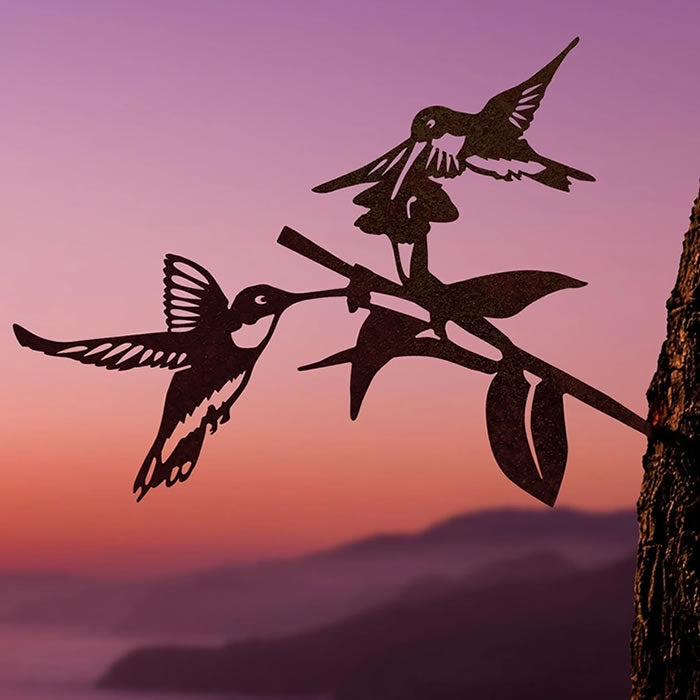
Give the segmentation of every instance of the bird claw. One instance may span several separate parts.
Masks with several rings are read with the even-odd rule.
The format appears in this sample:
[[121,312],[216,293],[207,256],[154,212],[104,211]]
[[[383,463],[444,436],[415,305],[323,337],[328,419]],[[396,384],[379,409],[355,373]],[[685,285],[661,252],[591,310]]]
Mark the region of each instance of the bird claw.
[[431,327],[440,340],[447,340],[448,338],[446,328],[446,324],[448,319],[440,315],[432,313],[430,319]]
[[210,433],[211,435],[215,434],[218,428],[218,414],[216,409],[214,406],[210,405],[205,416],[205,425],[210,425]]
[[354,313],[360,308],[368,308],[371,303],[371,282],[368,278],[369,271],[359,265],[355,265],[352,276],[346,289],[347,306],[350,313]]
[[349,312],[352,313],[356,312],[360,308],[367,308],[370,304],[370,294],[366,293],[358,296],[352,296],[349,294],[347,298],[347,304]]
[[218,409],[210,405],[205,416],[204,424],[209,426],[211,435],[215,434],[219,426],[227,423],[230,419],[230,411],[231,407],[230,404],[224,404]]

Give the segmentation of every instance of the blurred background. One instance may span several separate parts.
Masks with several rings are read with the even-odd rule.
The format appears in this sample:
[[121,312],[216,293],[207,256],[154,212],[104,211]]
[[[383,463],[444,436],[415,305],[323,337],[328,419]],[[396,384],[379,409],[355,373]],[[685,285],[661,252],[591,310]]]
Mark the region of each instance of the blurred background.
[[[512,697],[514,683],[524,697],[592,696],[591,686],[624,696],[636,531],[633,510],[641,479],[643,436],[568,398],[569,463],[556,509],[549,511],[503,477],[490,454],[483,409],[488,377],[426,359],[397,359],[376,378],[355,424],[349,420],[348,366],[298,374],[296,367],[352,345],[363,314],[349,315],[341,298],[300,305],[287,313],[228,424],[205,446],[195,473],[185,486],[155,490],[137,506],[130,486],[157,429],[169,373],[152,370],[112,373],[23,351],[12,336],[13,321],[56,340],[162,330],[162,258],[167,251],[190,257],[210,269],[230,298],[247,284],[268,283],[298,291],[337,285],[340,279],[274,243],[282,225],[290,225],[350,262],[393,275],[389,241],[359,233],[351,191],[317,196],[310,188],[380,155],[407,137],[414,113],[432,103],[476,113],[491,96],[528,78],[579,35],[582,41],[561,65],[526,136],[536,151],[596,176],[565,194],[528,181],[506,183],[468,173],[444,186],[462,214],[456,223],[434,225],[429,237],[432,270],[446,282],[509,269],[551,269],[589,282],[588,286],[550,296],[498,325],[519,345],[645,414],[645,393],[664,334],[665,302],[673,283],[698,175],[697,2],[620,2],[288,2],[19,2],[0,1],[0,83],[4,97],[1,181],[4,272],[0,279],[0,369],[6,404],[0,433],[2,480],[0,506],[0,695],[16,698],[117,696],[125,688],[236,693],[358,698],[457,697]],[[141,652],[119,662],[122,651],[156,642],[204,647]],[[98,677],[112,689],[93,690]]]

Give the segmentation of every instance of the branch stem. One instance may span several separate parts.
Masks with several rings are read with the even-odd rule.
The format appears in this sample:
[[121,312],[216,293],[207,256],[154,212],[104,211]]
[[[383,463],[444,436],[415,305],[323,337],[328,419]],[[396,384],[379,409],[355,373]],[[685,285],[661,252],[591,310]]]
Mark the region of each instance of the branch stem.
[[[647,421],[609,396],[541,359],[517,347],[499,330],[485,319],[457,318],[451,320],[468,332],[486,341],[502,353],[504,360],[516,363],[523,369],[539,377],[553,382],[561,392],[569,395],[641,433],[648,436],[652,428]],[[360,280],[374,292],[393,296],[413,302],[426,309],[431,315],[440,316],[435,297],[423,298],[411,293],[408,288],[385,278],[360,265],[347,263],[291,228],[285,226],[278,239],[278,243],[299,254],[353,281]],[[470,363],[470,368],[480,371],[492,371],[494,361],[482,356],[476,356],[480,361]],[[438,356],[462,364],[453,350],[443,352],[439,349],[441,341],[434,340],[433,346]]]

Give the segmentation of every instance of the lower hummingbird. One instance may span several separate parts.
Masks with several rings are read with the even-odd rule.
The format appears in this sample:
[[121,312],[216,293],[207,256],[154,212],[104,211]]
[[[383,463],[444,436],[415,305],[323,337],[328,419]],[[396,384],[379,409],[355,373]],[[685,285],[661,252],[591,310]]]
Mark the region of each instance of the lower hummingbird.
[[[125,370],[141,367],[157,367],[175,371],[166,396],[160,427],[134,482],[133,489],[139,502],[150,489],[162,483],[169,487],[188,478],[196,465],[208,428],[212,434],[230,419],[230,409],[249,383],[256,362],[269,342],[283,312],[298,301],[346,295],[346,288],[304,293],[292,293],[267,285],[255,285],[242,290],[231,304],[212,275],[201,265],[178,255],[166,254],[164,265],[164,307],[167,331],[62,342],[44,339],[14,323],[13,330],[21,345],[48,355],[64,357],[113,370]],[[262,339],[254,348],[237,345],[234,336],[245,325],[256,325],[264,319],[271,321]]]

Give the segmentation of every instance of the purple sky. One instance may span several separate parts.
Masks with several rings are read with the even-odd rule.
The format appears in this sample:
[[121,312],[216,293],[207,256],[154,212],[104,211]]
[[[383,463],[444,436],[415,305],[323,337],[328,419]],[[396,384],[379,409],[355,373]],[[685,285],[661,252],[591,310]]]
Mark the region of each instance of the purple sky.
[[[400,360],[377,377],[357,423],[349,422],[346,368],[299,375],[294,368],[352,344],[359,322],[338,300],[313,303],[288,313],[229,424],[207,446],[188,486],[159,490],[136,506],[130,485],[156,430],[168,375],[149,370],[118,374],[47,358],[18,348],[9,328],[14,320],[45,336],[65,339],[161,329],[161,262],[164,252],[178,252],[208,266],[230,296],[251,283],[266,282],[297,290],[338,284],[337,278],[274,244],[282,225],[289,224],[347,259],[392,273],[387,241],[362,235],[351,225],[361,211],[351,203],[353,191],[317,196],[310,188],[376,157],[406,138],[414,112],[434,103],[476,113],[489,97],[528,78],[578,35],[582,40],[561,66],[526,137],[538,152],[595,175],[597,183],[576,183],[568,195],[528,181],[505,183],[468,173],[445,186],[462,213],[457,223],[434,226],[430,239],[433,270],[446,281],[508,269],[552,269],[590,282],[586,288],[559,293],[500,325],[523,347],[604,390],[640,413],[664,332],[665,301],[672,286],[699,173],[698,2],[181,2],[0,2],[0,82],[4,104],[1,181],[5,267],[1,280],[2,388],[9,399],[0,435],[4,470],[0,547],[15,566],[73,565],[85,568],[185,567],[190,563],[308,548],[379,529],[411,529],[456,511],[505,504],[538,507],[500,474],[489,452],[482,412],[487,379],[429,361]],[[639,488],[643,437],[568,399],[570,458],[560,503],[595,508],[632,507]]]

